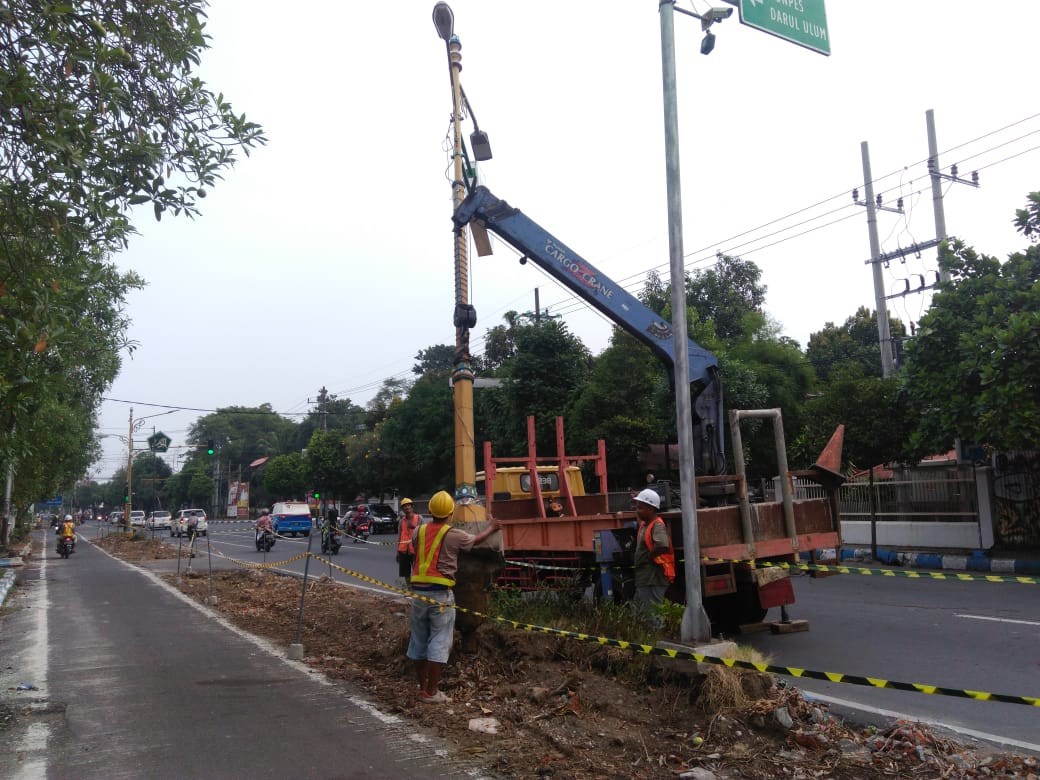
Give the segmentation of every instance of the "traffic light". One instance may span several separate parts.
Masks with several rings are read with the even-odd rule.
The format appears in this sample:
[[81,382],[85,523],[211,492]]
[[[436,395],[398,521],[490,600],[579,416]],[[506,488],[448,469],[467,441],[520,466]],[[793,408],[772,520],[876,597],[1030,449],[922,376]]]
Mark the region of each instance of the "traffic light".
[[214,443],[212,439],[209,439],[207,443],[207,455],[214,456],[215,450]]
[[313,493],[313,498],[316,500],[320,500],[321,496],[320,491],[315,490]]

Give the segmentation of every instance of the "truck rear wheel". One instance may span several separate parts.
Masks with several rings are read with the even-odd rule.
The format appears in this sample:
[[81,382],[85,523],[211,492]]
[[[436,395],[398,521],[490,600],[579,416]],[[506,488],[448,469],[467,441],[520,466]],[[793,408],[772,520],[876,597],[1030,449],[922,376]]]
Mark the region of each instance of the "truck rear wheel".
[[752,581],[737,582],[737,592],[705,599],[704,606],[712,625],[713,633],[738,631],[741,625],[761,622],[769,611],[760,605],[756,586]]

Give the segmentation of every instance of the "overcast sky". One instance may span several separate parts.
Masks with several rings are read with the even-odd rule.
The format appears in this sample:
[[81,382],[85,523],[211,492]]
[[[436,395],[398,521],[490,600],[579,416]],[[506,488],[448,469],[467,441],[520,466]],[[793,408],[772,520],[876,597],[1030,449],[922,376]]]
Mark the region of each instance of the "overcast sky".
[[[189,409],[146,420],[134,440],[140,448],[155,426],[180,446],[193,420],[222,406],[271,404],[278,413],[305,413],[320,387],[363,406],[387,377],[408,377],[418,350],[454,341],[449,130],[451,103],[446,53],[431,21],[433,2],[336,3],[302,0],[290,5],[218,0],[209,13],[210,46],[199,75],[265,130],[270,142],[236,165],[202,203],[204,215],[195,221],[136,214],[139,234],[116,262],[143,275],[149,286],[129,295],[130,337],[137,344],[102,406],[100,433],[126,435],[131,406],[135,419],[183,406]],[[902,195],[906,214],[879,214],[883,253],[935,237],[924,112],[934,109],[942,169],[957,163],[963,177],[978,168],[981,186],[945,185],[946,228],[981,251],[1003,258],[1027,244],[1012,228],[1014,212],[1039,185],[1040,110],[1033,95],[1040,2],[1025,0],[988,4],[965,0],[829,0],[826,10],[832,53],[828,58],[741,24],[737,14],[712,28],[718,39],[709,57],[699,53],[702,34],[698,20],[675,14],[684,236],[687,270],[708,268],[718,251],[752,260],[762,269],[769,314],[801,345],[827,322],[841,323],[862,304],[875,309],[865,208],[853,205],[851,190],[863,184],[861,141],[869,142],[875,189],[890,206]],[[462,43],[462,83],[495,157],[479,167],[482,181],[616,281],[637,293],[651,268],[669,277],[658,0],[528,1],[452,0],[456,32]],[[499,241],[494,257],[472,258],[473,352],[508,310],[532,310],[535,295],[597,354],[607,345],[611,326]],[[903,290],[905,278],[936,270],[934,250],[885,270],[887,291]],[[105,480],[126,460],[125,443],[105,437],[105,456],[90,473]],[[929,299],[916,295],[890,301],[890,312],[907,322],[919,320]],[[680,0],[679,8],[704,12],[707,0]]]

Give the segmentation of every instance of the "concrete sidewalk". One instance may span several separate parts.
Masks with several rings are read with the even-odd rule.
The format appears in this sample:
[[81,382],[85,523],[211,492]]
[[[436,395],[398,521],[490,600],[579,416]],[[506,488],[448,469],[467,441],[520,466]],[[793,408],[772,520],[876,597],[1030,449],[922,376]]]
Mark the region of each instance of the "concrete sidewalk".
[[[9,778],[92,779],[163,777],[222,778],[359,778],[385,780],[421,775],[430,778],[471,778],[488,776],[446,742],[395,715],[380,711],[348,683],[329,681],[303,664],[286,659],[286,649],[238,630],[216,612],[184,596],[151,571],[113,558],[81,537],[75,553],[68,561],[55,556],[47,536],[40,556],[23,567],[0,625],[0,714],[7,723],[0,747],[0,776]],[[171,562],[156,562],[161,571]]]
[[[878,561],[890,565],[942,570],[1031,576],[1040,575],[1040,556],[1023,552],[1020,556],[1007,552],[993,553],[982,550],[976,550],[969,554],[960,554],[940,552],[903,551],[878,547]],[[868,563],[872,561],[872,552],[870,547],[842,547],[840,551],[840,560],[845,563],[854,561]]]

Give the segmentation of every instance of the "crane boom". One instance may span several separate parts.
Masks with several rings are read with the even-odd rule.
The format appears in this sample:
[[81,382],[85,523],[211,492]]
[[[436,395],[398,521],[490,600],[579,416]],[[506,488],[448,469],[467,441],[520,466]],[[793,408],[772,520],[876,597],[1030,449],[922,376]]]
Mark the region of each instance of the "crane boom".
[[[671,325],[646,306],[642,302],[520,211],[493,195],[485,186],[477,186],[454,211],[453,220],[458,227],[469,225],[474,232],[476,245],[487,244],[480,235],[485,230],[491,230],[577,295],[647,346],[668,368],[670,380],[675,381],[675,341]],[[725,472],[722,389],[716,357],[691,339],[687,343],[694,423],[695,468],[699,475],[717,475]]]

